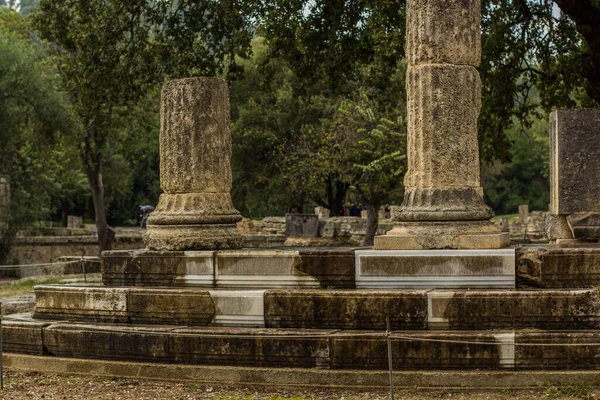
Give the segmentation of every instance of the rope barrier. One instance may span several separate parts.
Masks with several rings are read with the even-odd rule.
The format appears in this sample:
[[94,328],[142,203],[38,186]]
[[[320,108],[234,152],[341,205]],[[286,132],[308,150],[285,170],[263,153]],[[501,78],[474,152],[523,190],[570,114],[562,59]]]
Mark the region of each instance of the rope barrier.
[[18,265],[0,265],[0,271],[5,270],[16,270],[28,268],[50,267],[59,266],[69,265],[79,263],[82,261],[80,260],[73,261],[69,261],[53,263],[30,264]]

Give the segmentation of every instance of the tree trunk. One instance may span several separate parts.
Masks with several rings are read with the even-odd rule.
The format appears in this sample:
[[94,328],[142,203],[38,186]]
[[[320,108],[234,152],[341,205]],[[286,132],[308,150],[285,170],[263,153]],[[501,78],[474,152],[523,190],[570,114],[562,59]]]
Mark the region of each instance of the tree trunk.
[[372,246],[374,243],[374,238],[377,232],[379,219],[379,212],[378,207],[374,207],[372,204],[363,202],[368,213],[366,227],[366,234],[363,240],[362,246]]
[[64,200],[61,204],[61,223],[62,227],[67,227],[68,223],[69,205],[68,201]]
[[560,9],[574,21],[578,32],[582,35],[588,45],[588,49],[587,53],[583,55],[581,62],[581,75],[588,80],[588,86],[586,91],[591,98],[600,103],[600,6],[593,4],[595,0],[555,0]]
[[115,232],[108,226],[106,218],[106,213],[104,201],[104,191],[102,179],[102,155],[99,151],[94,158],[95,162],[87,172],[87,176],[91,191],[95,214],[95,219],[98,237],[99,247],[99,254],[106,250],[110,250],[112,249],[115,236]]

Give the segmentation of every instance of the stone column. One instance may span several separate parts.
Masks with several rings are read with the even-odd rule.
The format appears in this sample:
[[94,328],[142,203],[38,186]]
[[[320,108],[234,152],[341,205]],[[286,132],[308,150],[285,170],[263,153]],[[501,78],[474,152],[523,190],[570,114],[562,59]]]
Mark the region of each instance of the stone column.
[[481,0],[407,0],[407,60],[408,168],[405,178],[404,204],[393,212],[392,219],[399,224],[385,236],[376,237],[375,249],[479,248],[498,248],[508,246],[508,235],[503,234],[487,220],[493,216],[492,210],[483,203],[480,175],[477,122],[481,106],[481,81],[476,67],[480,64],[481,54],[480,19],[481,11]]
[[240,214],[233,206],[230,193],[232,185],[229,95],[226,82],[218,78],[190,78],[170,81],[164,84],[162,93],[160,147],[160,179],[163,192],[156,208],[149,218],[148,229],[144,239],[149,249],[158,250],[227,249],[241,247],[242,239],[237,230],[236,223],[241,220]]

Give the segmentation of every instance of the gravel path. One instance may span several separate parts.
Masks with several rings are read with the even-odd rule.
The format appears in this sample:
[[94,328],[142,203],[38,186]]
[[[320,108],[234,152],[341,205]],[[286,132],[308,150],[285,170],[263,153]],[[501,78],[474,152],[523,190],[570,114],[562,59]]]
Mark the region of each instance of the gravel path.
[[[186,400],[191,399],[236,400],[382,400],[391,398],[387,393],[364,393],[314,390],[280,391],[264,389],[240,388],[217,388],[205,385],[124,379],[109,379],[90,377],[79,377],[48,374],[5,372],[5,388],[0,394],[0,399],[20,400],[49,399],[89,400],[96,399],[131,400],[152,399]],[[460,393],[444,391],[428,392],[398,390],[395,395],[395,399],[428,400],[440,399],[453,400],[508,400],[519,399],[523,400],[540,399],[598,399],[587,387],[574,387],[572,388],[549,388],[540,392],[524,391],[513,393],[507,390],[481,393]]]

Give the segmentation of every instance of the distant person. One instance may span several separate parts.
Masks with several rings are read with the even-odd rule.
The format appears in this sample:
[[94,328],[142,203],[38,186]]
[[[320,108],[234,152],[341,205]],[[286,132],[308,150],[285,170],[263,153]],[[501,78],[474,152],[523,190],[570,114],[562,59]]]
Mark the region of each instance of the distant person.
[[361,215],[361,211],[359,207],[355,204],[353,203],[350,208],[349,213],[350,216],[355,217],[360,217]]
[[341,215],[344,216],[349,216],[349,209],[346,204],[347,203],[343,203],[341,211]]

